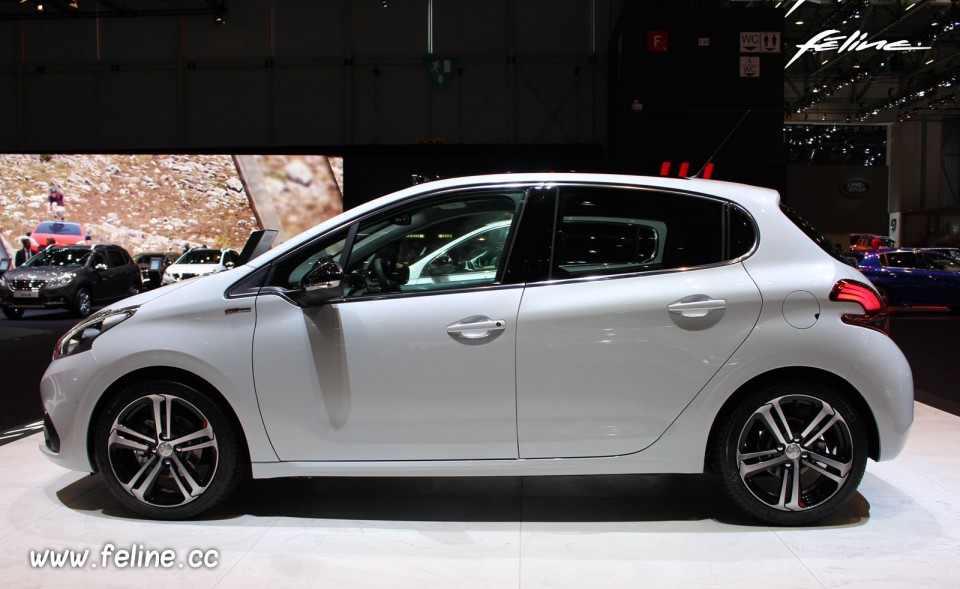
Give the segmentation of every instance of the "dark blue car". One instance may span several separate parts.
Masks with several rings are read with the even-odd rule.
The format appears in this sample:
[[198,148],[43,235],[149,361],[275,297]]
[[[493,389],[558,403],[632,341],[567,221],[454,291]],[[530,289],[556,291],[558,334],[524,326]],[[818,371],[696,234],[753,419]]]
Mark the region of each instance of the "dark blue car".
[[858,264],[858,268],[874,285],[889,305],[900,306],[945,306],[960,313],[960,262],[948,256],[928,250],[904,249],[896,250],[882,250],[865,254]]

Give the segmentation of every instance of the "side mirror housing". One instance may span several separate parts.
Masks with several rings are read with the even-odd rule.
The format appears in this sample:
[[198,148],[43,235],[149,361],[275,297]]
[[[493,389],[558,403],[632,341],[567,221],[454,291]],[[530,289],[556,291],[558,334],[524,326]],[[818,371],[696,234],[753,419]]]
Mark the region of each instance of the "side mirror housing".
[[343,271],[339,264],[330,258],[319,260],[313,267],[301,280],[300,285],[303,290],[301,297],[302,306],[318,305],[343,296],[344,290],[344,278]]

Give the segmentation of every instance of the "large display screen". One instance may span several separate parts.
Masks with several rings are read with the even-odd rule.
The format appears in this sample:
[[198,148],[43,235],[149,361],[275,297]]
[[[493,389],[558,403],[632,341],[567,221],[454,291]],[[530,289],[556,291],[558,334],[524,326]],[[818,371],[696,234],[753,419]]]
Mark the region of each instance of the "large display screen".
[[78,224],[85,243],[117,243],[134,255],[143,252],[179,252],[192,247],[232,248],[240,251],[252,231],[259,229],[278,229],[276,244],[342,211],[342,158],[315,155],[69,154],[0,154],[0,234],[13,250],[19,248],[22,236],[44,238],[39,228],[51,224]]

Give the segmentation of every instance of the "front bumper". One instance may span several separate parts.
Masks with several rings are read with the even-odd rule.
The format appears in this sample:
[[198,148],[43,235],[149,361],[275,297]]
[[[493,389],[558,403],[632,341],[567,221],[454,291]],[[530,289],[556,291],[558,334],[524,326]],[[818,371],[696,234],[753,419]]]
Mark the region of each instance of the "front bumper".
[[[98,396],[88,392],[96,389],[98,378],[102,371],[91,350],[58,359],[50,364],[40,383],[40,395],[45,416],[44,420],[45,440],[40,446],[41,451],[52,461],[68,469],[92,473],[95,469],[89,451],[91,421]],[[82,388],[79,383],[86,383],[89,388]],[[51,434],[55,435],[56,444]]]
[[[5,288],[0,291],[0,306],[25,309],[59,308],[68,307],[72,302],[76,290],[69,285],[59,287],[45,287],[39,290],[22,291]],[[22,293],[31,293],[28,295]]]

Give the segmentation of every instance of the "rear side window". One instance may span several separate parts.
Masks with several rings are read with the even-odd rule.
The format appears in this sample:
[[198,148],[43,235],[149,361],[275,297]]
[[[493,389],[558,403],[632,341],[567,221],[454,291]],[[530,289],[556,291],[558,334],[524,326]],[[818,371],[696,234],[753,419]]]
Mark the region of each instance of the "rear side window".
[[552,278],[563,278],[609,275],[710,265],[734,259],[748,253],[753,247],[756,237],[752,222],[745,212],[722,201],[683,194],[637,189],[582,187],[562,188],[559,195]]
[[107,250],[108,255],[111,267],[117,267],[122,266],[127,264],[128,262],[125,255],[121,252],[117,250]]

